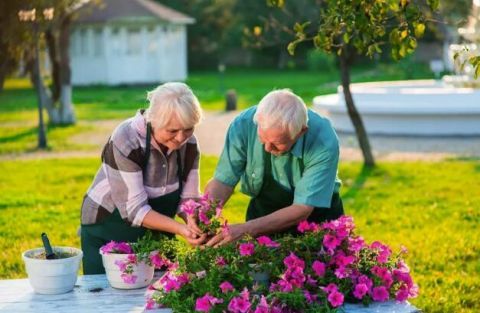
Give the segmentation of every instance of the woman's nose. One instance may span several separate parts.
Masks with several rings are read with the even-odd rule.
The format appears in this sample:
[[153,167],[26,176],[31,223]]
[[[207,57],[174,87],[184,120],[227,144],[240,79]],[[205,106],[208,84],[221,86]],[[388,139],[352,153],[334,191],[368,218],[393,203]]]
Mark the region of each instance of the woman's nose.
[[187,139],[187,135],[183,131],[179,131],[175,138],[176,141],[180,143],[182,143]]

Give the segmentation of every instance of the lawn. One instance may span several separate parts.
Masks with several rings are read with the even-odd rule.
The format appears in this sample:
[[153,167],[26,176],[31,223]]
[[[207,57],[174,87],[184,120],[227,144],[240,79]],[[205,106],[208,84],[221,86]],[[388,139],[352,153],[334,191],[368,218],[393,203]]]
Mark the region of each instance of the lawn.
[[[476,160],[452,160],[438,163],[381,163],[375,170],[363,170],[359,163],[345,163],[340,166],[340,175],[344,182],[342,193],[347,213],[354,217],[358,230],[368,241],[379,240],[388,244],[398,251],[402,244],[410,250],[407,260],[420,287],[420,296],[412,302],[426,312],[479,312],[480,276],[480,233],[478,229],[480,217],[480,179],[480,162]],[[13,278],[26,277],[20,255],[23,250],[41,245],[40,234],[46,230],[54,244],[79,246],[79,239],[75,233],[79,224],[79,207],[83,196],[99,164],[98,158],[73,158],[26,161],[5,161],[0,163],[0,188],[2,192],[0,199],[0,248],[1,253],[0,278]],[[225,212],[230,222],[241,221],[247,201],[245,196],[235,193]],[[216,157],[203,157],[201,166],[203,186],[211,176],[216,162]]]

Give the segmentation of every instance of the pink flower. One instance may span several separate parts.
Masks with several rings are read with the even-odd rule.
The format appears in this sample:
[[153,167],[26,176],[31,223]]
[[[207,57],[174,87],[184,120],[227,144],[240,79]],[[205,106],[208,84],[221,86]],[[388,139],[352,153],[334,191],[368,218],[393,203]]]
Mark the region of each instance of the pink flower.
[[377,261],[380,263],[386,263],[392,252],[390,248],[387,246],[377,241],[376,241],[371,244],[371,248],[372,248],[378,251]]
[[372,291],[372,298],[374,301],[381,302],[387,301],[389,298],[389,294],[387,288],[384,286],[380,286],[378,287],[374,287]]
[[254,312],[255,313],[269,313],[269,307],[266,299],[264,295],[262,295],[260,300]]
[[396,301],[401,302],[402,302],[406,301],[409,297],[409,291],[407,286],[406,285],[402,285],[397,292],[395,297]]
[[333,292],[339,291],[338,290],[338,286],[336,284],[332,283],[331,283],[325,287],[320,287],[320,289],[321,289],[325,292],[329,294]]
[[354,297],[358,299],[362,299],[364,297],[368,290],[369,289],[366,284],[362,283],[356,285],[353,293]]
[[137,280],[137,276],[132,274],[123,273],[122,275],[121,273],[121,277],[124,282],[128,284],[135,284],[136,280]]
[[344,295],[341,293],[337,291],[334,291],[330,293],[327,298],[332,307],[338,307],[342,305],[344,301]]
[[326,234],[323,239],[323,244],[327,249],[332,250],[333,250],[340,245],[341,242],[334,236],[329,234]]
[[371,289],[373,285],[373,284],[372,280],[365,275],[361,275],[357,280],[358,284],[365,284],[369,290],[370,289]]
[[196,302],[195,310],[197,311],[204,312],[209,312],[212,307],[213,306],[219,303],[223,303],[223,299],[216,298],[212,296],[208,293],[207,293],[202,297],[197,299]]
[[304,233],[311,230],[311,228],[309,222],[307,220],[303,220],[298,224],[297,229],[300,233]]
[[257,238],[257,242],[261,245],[272,248],[276,248],[280,246],[280,244],[272,240],[267,236],[261,236]]
[[222,291],[222,293],[227,293],[229,291],[233,291],[234,289],[233,285],[229,282],[227,281],[223,281],[225,282],[222,282],[219,286]]
[[127,262],[131,264],[137,264],[137,255],[135,254],[128,254],[127,257]]
[[119,253],[129,254],[133,253],[133,251],[131,247],[128,243],[124,242],[119,242],[121,243],[117,243],[115,247],[115,251]]
[[339,266],[334,272],[335,276],[338,278],[342,279],[348,277],[349,272],[347,268],[343,266]]
[[304,290],[304,296],[306,300],[307,303],[310,304],[317,301],[318,296],[316,294],[312,294],[310,293],[306,290]]
[[217,257],[215,261],[215,264],[218,266],[222,266],[222,267],[227,265],[227,263],[224,258],[220,256],[221,257]]
[[196,278],[204,278],[206,275],[207,274],[205,270],[197,272],[194,274],[198,277]]
[[254,244],[250,243],[241,243],[239,247],[240,255],[243,256],[249,256],[253,255],[254,251]]
[[249,300],[249,295],[248,290],[245,289],[241,294],[240,297],[235,297],[229,302],[228,306],[228,310],[233,313],[244,313],[248,312],[251,306],[251,304]]
[[116,243],[115,241],[111,241],[101,247],[100,249],[103,254],[107,254],[112,253],[116,245]]
[[145,310],[151,310],[155,308],[155,303],[156,305],[155,299],[154,301],[151,297],[147,298],[146,304],[145,306]]
[[198,214],[198,215],[200,222],[201,222],[206,225],[209,225],[211,222],[206,213],[206,211],[202,210],[200,210]]
[[312,267],[313,270],[317,276],[322,277],[325,275],[326,267],[325,263],[321,262],[317,260],[313,262]]
[[200,206],[195,200],[189,199],[191,200],[186,201],[181,204],[180,210],[188,215],[195,215],[196,213],[196,209]]
[[166,260],[161,256],[160,255],[158,251],[155,251],[150,254],[150,260],[152,264],[153,264],[155,268],[161,268],[164,266],[168,265],[168,260]]
[[293,268],[298,267],[302,269],[306,268],[305,267],[305,262],[301,259],[296,256],[293,252],[290,252],[290,255],[284,258],[283,262],[287,268]]
[[348,240],[349,247],[347,248],[352,252],[358,252],[363,248],[365,247],[365,243],[363,238],[360,236],[358,237],[354,237],[356,238],[349,237]]

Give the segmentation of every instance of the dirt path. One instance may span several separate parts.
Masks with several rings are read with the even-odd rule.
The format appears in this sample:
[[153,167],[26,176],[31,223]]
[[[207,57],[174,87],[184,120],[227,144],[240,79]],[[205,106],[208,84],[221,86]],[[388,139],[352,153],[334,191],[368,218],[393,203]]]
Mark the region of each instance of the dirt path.
[[[456,137],[448,138],[426,137],[403,137],[369,136],[377,160],[392,161],[438,161],[452,157],[480,157],[480,137]],[[115,127],[122,121],[120,119],[82,122],[93,126],[95,131],[82,133],[72,137],[72,141],[91,145],[98,148],[87,151],[48,152],[33,152],[18,154],[9,154],[0,156],[0,160],[25,159],[55,158],[90,157],[99,157],[101,149]],[[204,121],[196,128],[196,135],[199,140],[202,153],[206,155],[218,155],[222,152],[225,134],[229,124],[239,112],[206,112]],[[339,134],[341,146],[340,156],[341,160],[349,161],[356,160],[361,161],[362,157],[355,136],[351,134]]]

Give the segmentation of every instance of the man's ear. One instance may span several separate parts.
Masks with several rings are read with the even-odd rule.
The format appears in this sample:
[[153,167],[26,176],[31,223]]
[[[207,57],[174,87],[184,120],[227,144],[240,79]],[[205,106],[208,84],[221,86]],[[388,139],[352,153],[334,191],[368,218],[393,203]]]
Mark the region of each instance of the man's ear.
[[306,133],[308,130],[308,126],[303,126],[301,132],[299,133],[299,137]]

